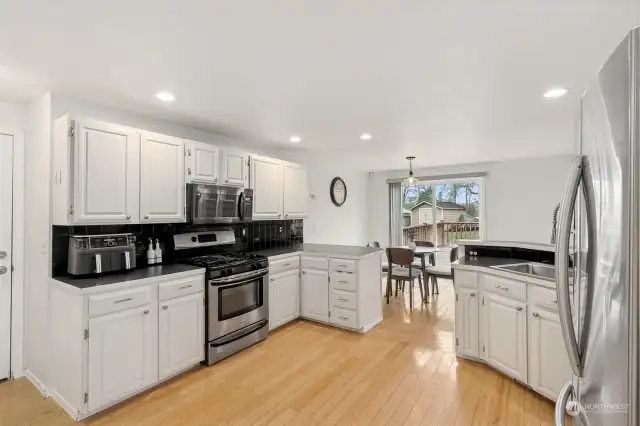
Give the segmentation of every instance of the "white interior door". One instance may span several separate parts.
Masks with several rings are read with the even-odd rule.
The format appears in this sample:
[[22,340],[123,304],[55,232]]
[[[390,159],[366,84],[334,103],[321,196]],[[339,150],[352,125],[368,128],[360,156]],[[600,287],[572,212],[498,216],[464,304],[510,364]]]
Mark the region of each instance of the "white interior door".
[[12,178],[13,136],[0,134],[0,380],[10,377],[10,318],[11,296],[11,281],[12,209],[12,190],[13,182]]

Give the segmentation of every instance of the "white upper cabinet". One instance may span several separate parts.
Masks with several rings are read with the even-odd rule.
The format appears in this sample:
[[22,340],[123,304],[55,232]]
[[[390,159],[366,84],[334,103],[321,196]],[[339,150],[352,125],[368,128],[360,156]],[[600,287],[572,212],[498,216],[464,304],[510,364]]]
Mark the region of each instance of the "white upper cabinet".
[[225,185],[229,185],[245,187],[249,185],[248,179],[249,173],[248,168],[249,158],[249,154],[243,152],[224,149],[221,152],[221,174],[220,182]]
[[188,141],[187,144],[187,183],[218,184],[220,177],[220,148],[216,146],[204,143]]
[[141,153],[140,198],[140,222],[184,222],[186,205],[184,164],[185,148],[184,140],[178,138],[149,132],[142,132]]
[[53,156],[54,160],[53,175],[53,222],[58,225],[99,223],[104,224],[137,223],[139,212],[139,181],[140,135],[136,130],[119,125],[84,119],[72,120],[68,115],[56,121],[54,128]]
[[492,294],[487,292],[484,297],[483,313],[484,329],[483,343],[485,347],[485,359],[489,364],[514,378],[526,383],[527,377],[527,337],[526,304],[517,301],[512,299]]
[[283,207],[284,217],[288,219],[303,218],[307,217],[308,191],[308,174],[306,169],[300,165],[293,163],[283,162],[283,199],[284,203]]
[[528,328],[529,350],[529,384],[535,390],[551,399],[555,400],[562,387],[572,376],[572,370],[565,347],[559,318],[557,314],[533,306],[529,319]]
[[277,219],[281,219],[283,215],[282,190],[283,186],[283,165],[282,161],[266,157],[255,156],[251,156],[251,166],[250,185],[253,190],[253,220]]

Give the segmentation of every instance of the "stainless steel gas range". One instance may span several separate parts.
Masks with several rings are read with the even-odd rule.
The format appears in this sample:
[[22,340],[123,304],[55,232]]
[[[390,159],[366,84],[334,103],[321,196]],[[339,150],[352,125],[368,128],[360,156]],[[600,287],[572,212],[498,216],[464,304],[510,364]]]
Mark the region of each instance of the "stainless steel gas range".
[[233,231],[212,230],[174,235],[174,244],[176,252],[185,254],[178,257],[179,262],[207,268],[205,277],[207,289],[205,293],[206,307],[206,363],[210,365],[266,338],[268,334],[269,293],[268,288],[268,260],[265,256],[243,253],[211,253],[211,247],[235,243]]

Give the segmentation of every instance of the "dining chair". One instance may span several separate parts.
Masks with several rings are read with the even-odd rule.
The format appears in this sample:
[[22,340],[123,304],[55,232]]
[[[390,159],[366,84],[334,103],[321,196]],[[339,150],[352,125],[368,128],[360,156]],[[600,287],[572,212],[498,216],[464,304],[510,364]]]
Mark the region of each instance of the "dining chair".
[[[426,273],[425,282],[428,287],[429,280],[431,280],[431,286],[432,294],[439,294],[439,291],[437,279],[440,278],[444,278],[453,280],[454,276],[454,271],[453,266],[440,265],[438,266],[433,266],[426,268]],[[458,248],[459,247],[455,246],[450,249],[450,261],[451,263],[455,262],[458,258]]]
[[[410,310],[413,306],[413,284],[416,278],[418,279],[422,301],[424,302],[425,298],[422,283],[422,270],[413,267],[414,254],[413,250],[402,247],[388,247],[386,251],[389,267],[389,271],[387,275],[387,282],[386,297],[388,305],[392,287],[392,280],[396,280],[396,296],[397,294],[397,287],[400,282],[404,284],[407,280],[409,282]],[[398,264],[398,268],[393,266]]]
[[377,241],[373,241],[369,243],[368,242],[367,247],[380,248],[380,243]]
[[[434,243],[430,241],[424,240],[416,240],[415,242],[416,246],[421,247],[428,247],[432,248],[435,247]],[[429,262],[432,266],[436,266],[435,257],[436,253],[432,253],[430,254],[429,255]],[[420,266],[421,264],[420,259],[413,263],[416,264]]]

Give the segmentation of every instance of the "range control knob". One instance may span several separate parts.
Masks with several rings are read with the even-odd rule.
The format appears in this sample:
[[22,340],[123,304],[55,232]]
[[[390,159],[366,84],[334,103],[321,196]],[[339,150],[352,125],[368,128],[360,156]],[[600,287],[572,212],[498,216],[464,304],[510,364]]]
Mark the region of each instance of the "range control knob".
[[196,241],[197,243],[198,239],[196,236],[192,236],[191,239],[191,241],[195,243]]

